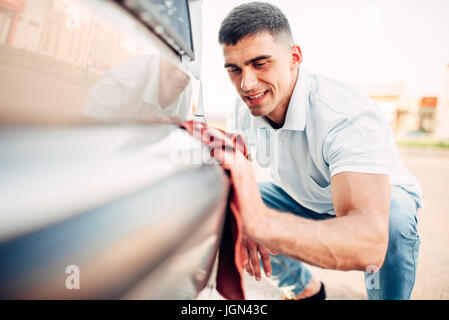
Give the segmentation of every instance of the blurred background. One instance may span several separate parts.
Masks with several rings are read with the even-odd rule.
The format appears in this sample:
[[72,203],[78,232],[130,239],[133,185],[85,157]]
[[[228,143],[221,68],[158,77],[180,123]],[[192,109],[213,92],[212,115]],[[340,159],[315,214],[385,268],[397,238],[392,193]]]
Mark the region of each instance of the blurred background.
[[[284,12],[289,20],[296,43],[301,47],[303,55],[302,66],[312,72],[350,83],[360,88],[376,101],[394,130],[402,159],[408,169],[417,177],[423,189],[425,207],[420,213],[419,227],[422,241],[416,283],[412,299],[449,299],[449,213],[447,201],[449,194],[449,0],[367,0],[363,1],[351,0],[332,1],[328,0],[278,0],[269,2],[275,4]],[[204,43],[202,72],[204,91],[204,108],[208,123],[225,128],[227,115],[231,112],[236,95],[223,66],[223,56],[217,40],[220,23],[232,8],[247,1],[223,1],[203,0]],[[363,276],[358,272],[346,272],[330,271],[312,267],[313,272],[327,284],[329,299],[366,299]],[[257,282],[247,277],[246,285],[249,299],[278,299],[281,294],[265,280]]]
[[[275,4],[285,13],[290,22],[296,43],[300,45],[303,55],[302,66],[312,72],[350,83],[361,88],[379,104],[399,139],[403,139],[411,135],[415,137],[429,134],[435,139],[448,140],[449,134],[449,1],[443,0],[424,1],[420,0],[368,0],[364,1],[350,0],[335,1],[325,0],[308,0],[298,1],[278,0],[269,2]],[[203,0],[204,48],[203,72],[205,109],[209,121],[222,125],[231,109],[235,98],[235,94],[224,69],[222,53],[217,41],[219,27],[222,20],[232,8],[247,1],[219,1]]]

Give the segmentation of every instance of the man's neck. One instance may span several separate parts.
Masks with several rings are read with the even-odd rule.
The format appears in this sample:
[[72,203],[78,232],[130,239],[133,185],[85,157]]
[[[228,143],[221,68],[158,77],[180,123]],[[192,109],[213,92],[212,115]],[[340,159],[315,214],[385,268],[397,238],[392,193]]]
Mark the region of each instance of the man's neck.
[[284,123],[283,121],[282,124],[279,124],[273,121],[267,116],[263,116],[264,119],[269,123],[271,127],[275,129],[281,129]]

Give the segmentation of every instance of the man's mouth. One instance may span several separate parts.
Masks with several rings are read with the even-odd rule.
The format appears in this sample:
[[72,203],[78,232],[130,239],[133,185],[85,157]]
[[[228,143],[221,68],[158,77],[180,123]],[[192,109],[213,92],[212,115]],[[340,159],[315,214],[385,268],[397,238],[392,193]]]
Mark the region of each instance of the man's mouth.
[[268,90],[261,92],[257,94],[251,95],[244,95],[247,101],[253,104],[258,103],[263,100],[263,99],[266,95],[268,92]]

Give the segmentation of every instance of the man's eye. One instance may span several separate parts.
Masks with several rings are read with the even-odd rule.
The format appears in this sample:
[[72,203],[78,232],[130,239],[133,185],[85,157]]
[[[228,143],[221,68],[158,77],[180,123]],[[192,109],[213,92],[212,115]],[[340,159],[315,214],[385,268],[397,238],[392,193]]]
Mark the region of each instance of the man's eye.
[[235,73],[241,70],[238,68],[229,68],[227,69],[229,73]]
[[266,65],[268,63],[266,62],[261,62],[253,64],[257,67],[261,67]]

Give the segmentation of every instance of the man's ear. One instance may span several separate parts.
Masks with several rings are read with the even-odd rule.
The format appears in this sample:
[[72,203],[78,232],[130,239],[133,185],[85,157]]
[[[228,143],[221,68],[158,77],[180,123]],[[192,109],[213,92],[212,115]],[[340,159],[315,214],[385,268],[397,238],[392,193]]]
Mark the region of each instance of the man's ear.
[[290,50],[291,52],[291,69],[299,67],[302,61],[302,55],[301,48],[297,45],[292,45]]

